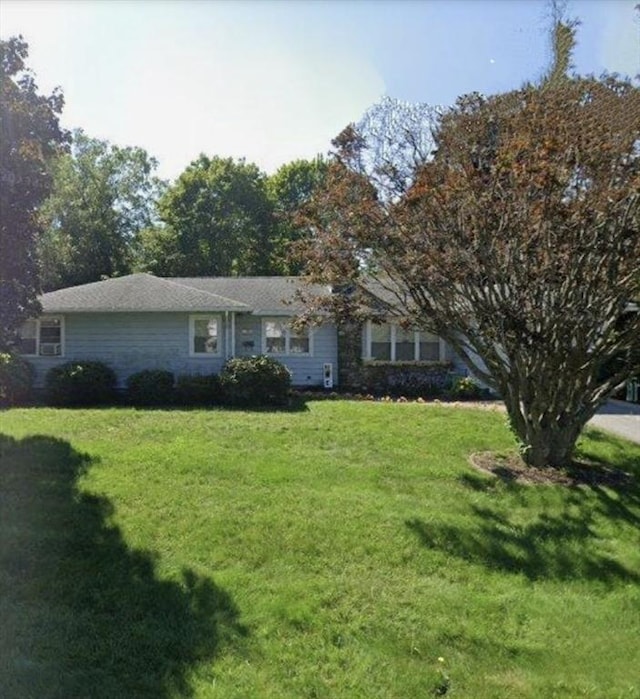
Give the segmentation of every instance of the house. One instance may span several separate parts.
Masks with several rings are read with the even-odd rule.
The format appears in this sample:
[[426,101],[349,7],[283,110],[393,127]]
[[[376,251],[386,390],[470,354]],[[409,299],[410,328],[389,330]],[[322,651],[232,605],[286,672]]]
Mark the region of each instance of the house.
[[[98,360],[113,368],[122,387],[129,375],[144,369],[168,369],[176,375],[218,373],[228,358],[265,354],[278,359],[291,371],[293,386],[306,387],[358,384],[357,369],[367,365],[434,366],[441,374],[453,371],[464,373],[450,348],[439,338],[424,332],[406,330],[392,323],[373,324],[367,321],[348,337],[329,320],[307,329],[292,328],[291,320],[304,309],[295,294],[304,282],[294,277],[159,278],[145,272],[50,292],[41,296],[42,315],[23,324],[18,348],[35,368],[35,387],[43,387],[45,374],[52,367],[73,360]],[[311,290],[315,294],[330,294],[330,288],[317,286]],[[346,346],[356,347],[350,358]]]

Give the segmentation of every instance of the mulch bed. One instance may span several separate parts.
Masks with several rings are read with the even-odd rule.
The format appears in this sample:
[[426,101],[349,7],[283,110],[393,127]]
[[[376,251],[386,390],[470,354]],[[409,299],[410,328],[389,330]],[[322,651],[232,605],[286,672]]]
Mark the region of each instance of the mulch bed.
[[612,468],[602,463],[590,461],[575,461],[563,469],[551,468],[537,468],[526,465],[518,454],[505,455],[489,452],[473,453],[469,458],[471,465],[482,472],[491,474],[507,482],[515,482],[523,484],[536,484],[577,486],[581,485],[596,486],[606,486],[617,488],[627,486],[633,482],[633,476],[626,472]]

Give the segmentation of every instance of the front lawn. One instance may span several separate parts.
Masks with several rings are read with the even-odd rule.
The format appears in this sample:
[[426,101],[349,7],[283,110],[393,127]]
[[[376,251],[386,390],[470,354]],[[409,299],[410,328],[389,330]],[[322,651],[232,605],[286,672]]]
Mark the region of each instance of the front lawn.
[[524,485],[477,472],[467,463],[470,452],[511,450],[514,445],[500,413],[442,406],[317,401],[296,412],[23,409],[0,412],[0,683],[2,699],[233,698],[409,699],[442,695],[473,699],[577,697],[640,698],[640,448],[593,431],[581,443],[582,456],[615,464],[633,475],[624,487]]

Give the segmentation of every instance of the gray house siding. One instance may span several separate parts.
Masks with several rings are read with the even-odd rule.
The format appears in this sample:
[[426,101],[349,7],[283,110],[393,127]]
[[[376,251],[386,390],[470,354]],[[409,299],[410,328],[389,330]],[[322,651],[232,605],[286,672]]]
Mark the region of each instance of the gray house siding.
[[[323,364],[328,363],[332,364],[334,385],[338,384],[338,351],[337,334],[335,326],[327,324],[313,328],[311,332],[311,355],[271,355],[276,359],[284,364],[292,372],[292,385],[297,386],[321,386],[323,382]],[[236,316],[235,347],[236,356],[241,357],[264,353],[263,338],[263,325],[264,317],[244,314]]]
[[[219,355],[191,356],[189,344],[189,313],[116,313],[64,313],[64,355],[60,357],[28,357],[35,370],[35,387],[43,388],[46,373],[50,368],[74,360],[95,360],[103,362],[115,370],[120,388],[124,386],[128,376],[143,369],[166,369],[177,375],[219,373],[226,359],[232,355],[230,318],[220,313]],[[328,361],[334,365],[334,379],[337,383],[337,343],[335,329],[331,325],[313,329],[312,356],[274,356],[292,371],[292,383],[297,386],[322,385],[323,364]],[[262,318],[239,313],[236,317],[235,338],[235,356],[249,356],[262,353]]]
[[[127,376],[144,369],[167,369],[177,374],[201,374],[218,372],[225,360],[224,356],[190,357],[189,352],[189,313],[112,313],[92,314],[74,313],[64,315],[64,356],[55,358],[35,357],[29,359],[36,370],[35,385],[41,388],[44,384],[44,378],[49,368],[73,360],[95,360],[103,362],[113,368],[117,375],[119,385],[124,386]],[[225,347],[224,329],[220,346]]]
[[334,385],[338,385],[338,367],[337,334],[335,326],[323,325],[312,329],[312,357],[292,356],[279,359],[285,363],[292,372],[292,383],[297,386],[321,386],[323,382],[323,366],[326,362],[333,366],[333,379]]

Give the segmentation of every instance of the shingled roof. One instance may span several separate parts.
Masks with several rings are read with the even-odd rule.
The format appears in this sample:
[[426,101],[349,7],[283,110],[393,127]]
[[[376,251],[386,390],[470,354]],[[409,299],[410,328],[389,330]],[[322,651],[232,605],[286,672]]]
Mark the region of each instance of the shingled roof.
[[303,287],[310,295],[320,295],[329,293],[329,288],[317,285],[307,286],[300,277],[263,277],[221,277],[175,278],[173,281],[199,290],[230,297],[249,306],[254,314],[259,315],[282,314],[293,315],[304,311],[304,306],[296,296],[296,292]]
[[[305,283],[298,277],[231,277],[161,278],[145,273],[130,275],[63,289],[47,293],[40,298],[45,313],[101,312],[219,312],[224,311],[251,312],[259,315],[276,314],[294,315],[304,310],[301,302],[296,299],[296,291]],[[328,288],[317,286],[310,289],[311,294],[328,293]]]
[[160,278],[144,273],[130,275],[58,290],[44,294],[40,299],[44,312],[51,313],[96,312],[194,312],[249,311],[249,307],[244,303],[210,292],[191,287],[172,280]]

